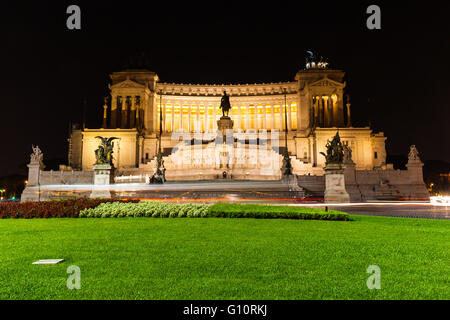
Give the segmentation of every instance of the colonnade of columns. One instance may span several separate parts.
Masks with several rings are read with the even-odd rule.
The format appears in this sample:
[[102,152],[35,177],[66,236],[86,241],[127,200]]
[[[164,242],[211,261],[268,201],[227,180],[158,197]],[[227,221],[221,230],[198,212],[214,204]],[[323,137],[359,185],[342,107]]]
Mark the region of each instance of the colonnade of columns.
[[[222,116],[219,104],[163,103],[163,131],[168,132],[183,130],[188,132],[199,131],[217,131],[217,121]],[[234,120],[234,130],[263,129],[270,130],[274,129],[281,130],[285,128],[284,117],[285,107],[278,104],[242,104],[233,106],[229,116]],[[144,112],[145,98],[141,95],[113,95],[111,102],[111,114],[108,128],[142,128],[144,124]],[[344,126],[344,111],[339,108],[339,99],[337,95],[318,95],[312,97],[311,117],[313,126],[320,127]],[[297,130],[297,115],[298,111],[297,104],[289,102],[287,105],[288,131]],[[108,127],[108,107],[105,103],[103,115],[103,128]],[[347,103],[347,125],[351,126],[350,109],[350,103]],[[160,106],[158,105],[158,114],[157,119],[159,119]],[[159,120],[156,126],[159,130]]]
[[335,94],[330,95],[321,95],[313,96],[311,103],[312,103],[311,114],[312,123],[314,127],[334,127],[332,126],[340,127],[344,125],[343,121],[344,118],[343,111],[339,106],[338,96]]
[[[111,108],[110,128],[142,128],[144,124],[144,97],[140,95],[124,96],[112,95]],[[106,118],[107,116],[107,107],[105,104],[104,109],[104,114],[103,127],[107,122]]]
[[[217,130],[217,121],[222,115],[219,104],[200,104],[178,103],[163,103],[162,108],[163,117],[163,131],[168,132],[184,130],[190,132],[199,131],[203,132]],[[260,104],[256,105],[242,105],[234,105],[230,111],[229,115],[234,122],[234,130],[244,130],[253,129],[258,130],[262,129],[271,130],[273,129],[284,130],[285,126],[285,106],[277,105]],[[288,102],[287,106],[288,130],[297,130],[297,104]],[[157,109],[158,119],[161,107],[158,103]],[[159,122],[157,126],[159,130]]]

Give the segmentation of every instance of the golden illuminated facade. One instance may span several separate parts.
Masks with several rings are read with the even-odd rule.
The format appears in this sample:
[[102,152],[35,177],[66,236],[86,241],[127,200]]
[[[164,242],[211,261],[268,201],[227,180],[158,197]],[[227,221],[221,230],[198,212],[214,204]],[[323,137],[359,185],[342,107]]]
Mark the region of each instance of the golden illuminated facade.
[[[386,166],[385,138],[383,133],[374,134],[369,127],[352,128],[350,104],[344,100],[344,71],[317,67],[299,71],[293,81],[280,83],[213,85],[163,83],[155,73],[145,70],[129,70],[112,73],[110,89],[110,105],[104,105],[102,129],[73,130],[70,140],[69,164],[72,168],[90,170],[95,160],[94,151],[98,144],[96,136],[118,136],[114,152],[114,165],[124,174],[135,174],[152,172],[152,162],[158,149],[159,121],[162,111],[162,145],[168,180],[213,179],[224,169],[210,164],[204,156],[195,155],[195,150],[201,150],[205,156],[213,148],[211,142],[216,138],[217,122],[222,114],[219,106],[224,90],[229,94],[232,107],[229,114],[234,123],[234,157],[241,152],[240,161],[228,160],[226,168],[234,179],[279,179],[281,163],[281,150],[284,146],[284,128],[288,128],[288,148],[295,174],[302,175],[323,175],[324,158],[319,153],[325,150],[326,141],[336,134],[338,128],[342,141],[352,149],[357,169],[363,170],[382,169]],[[260,173],[265,161],[253,160],[254,147],[251,141],[256,141],[256,149],[267,148],[263,153],[276,168],[270,173]],[[192,147],[180,144],[181,140],[188,141],[202,141],[202,147],[192,150],[192,156],[186,157],[187,149]],[[176,160],[183,157],[183,162]]]

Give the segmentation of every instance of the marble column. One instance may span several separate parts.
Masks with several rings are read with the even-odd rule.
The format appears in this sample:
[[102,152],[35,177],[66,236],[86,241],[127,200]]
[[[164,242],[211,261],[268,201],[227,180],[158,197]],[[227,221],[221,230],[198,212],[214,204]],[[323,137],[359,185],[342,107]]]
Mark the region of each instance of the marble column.
[[217,105],[214,104],[214,108],[213,110],[214,114],[213,119],[213,128],[215,132],[217,129]]
[[343,93],[341,92],[337,94],[336,106],[337,118],[337,126],[339,127],[343,127],[346,125],[345,118],[345,109],[343,97]]
[[131,96],[131,109],[129,123],[130,124],[129,127],[131,128],[135,128],[136,126],[135,120],[136,118],[136,96]]
[[319,101],[319,125],[320,127],[324,127],[325,125],[324,109],[324,105],[325,99],[324,101],[324,96],[320,96]]
[[122,96],[122,107],[121,122],[121,126],[120,126],[122,129],[127,128],[128,119],[127,114],[128,105],[127,96]]
[[188,132],[191,132],[192,131],[191,124],[191,105],[189,102],[188,107]]
[[315,126],[319,126],[319,98],[320,97],[316,96],[314,98],[314,124]]
[[159,116],[157,112],[157,104],[158,106],[157,100],[158,96],[153,92],[149,97],[145,92],[141,99],[141,128],[145,128],[146,132],[156,132],[158,127],[159,120]]
[[208,123],[209,125],[209,123],[208,119],[209,121],[208,108],[210,106],[206,103],[205,102],[204,109],[204,116],[205,114],[204,118],[205,124],[204,126],[205,130],[203,131],[207,132],[209,128]]
[[201,132],[200,114],[200,104],[197,104],[196,107],[196,120],[195,129],[197,132]]
[[117,97],[116,95],[112,95],[111,104],[111,113],[110,124],[110,128],[112,128],[114,129],[118,127],[117,120],[117,111],[118,113],[117,106]]
[[333,121],[333,100],[331,96],[328,96],[327,102],[328,108],[328,122],[327,122],[329,127],[332,127]]
[[265,129],[266,131],[267,127],[267,121],[266,117],[267,119],[266,110],[266,106],[267,105],[263,104],[263,129]]
[[136,120],[135,118],[136,127],[139,128],[141,127],[141,120],[142,122],[141,116],[141,112],[142,100],[141,96],[136,96],[136,100],[137,98],[139,102],[136,107]]
[[283,108],[283,104],[280,104],[280,113],[279,111],[280,119],[280,131],[284,131],[283,118],[284,120]]
[[179,130],[182,131],[183,129],[183,105],[184,104],[180,103],[180,111],[179,126]]
[[165,132],[166,132],[166,112],[167,112],[165,103],[163,101],[162,104],[160,107],[160,112],[162,112],[163,118],[162,124],[163,126],[162,131]]
[[347,104],[346,102],[347,110],[347,127],[352,127],[351,118],[351,112],[350,110],[351,104],[348,98],[347,100]]
[[174,105],[175,104],[171,103],[171,132],[174,132],[175,117],[174,106]]
[[250,113],[249,106],[247,103],[246,108],[246,130],[247,132],[250,128]]
[[288,111],[287,109],[288,113],[288,131],[291,131],[292,129],[292,118],[291,109],[292,111],[291,106],[291,102],[288,102],[288,107],[287,105]]
[[243,130],[242,125],[242,115],[241,106],[242,105],[238,104],[238,123],[239,123],[237,127],[236,125],[237,129],[239,129]]
[[272,103],[271,107],[272,123],[272,129],[270,130],[274,130],[275,128],[275,115],[274,110],[274,106]]
[[323,97],[324,101],[324,127],[329,127],[329,118],[330,120],[329,113],[329,97],[327,96],[325,96]]
[[104,109],[103,115],[103,119],[102,128],[107,128],[107,109],[108,107],[106,103],[105,103],[103,107]]

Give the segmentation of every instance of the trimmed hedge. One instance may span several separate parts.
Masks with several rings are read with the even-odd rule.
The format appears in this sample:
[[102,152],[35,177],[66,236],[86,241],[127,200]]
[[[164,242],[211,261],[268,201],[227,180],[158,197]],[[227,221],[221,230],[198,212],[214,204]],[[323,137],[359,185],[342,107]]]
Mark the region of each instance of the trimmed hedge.
[[27,219],[34,218],[59,218],[63,217],[70,218],[77,218],[80,211],[85,209],[97,207],[99,204],[109,202],[137,202],[140,200],[132,200],[102,199],[94,199],[80,198],[76,199],[55,200],[35,202],[13,203],[0,203],[0,219],[11,218],[23,218]]
[[275,206],[265,205],[233,204],[228,204],[220,203],[212,205],[202,204],[178,204],[158,202],[150,202],[145,201],[137,203],[121,203],[117,202],[109,203],[103,203],[94,208],[86,209],[80,212],[79,218],[99,218],[122,217],[169,217],[173,218],[178,217],[213,217],[236,218],[286,219],[325,220],[331,220],[350,221],[349,215],[343,212],[335,211],[329,211],[325,212],[324,210],[304,207]]
[[137,203],[123,203],[117,202],[107,203],[103,203],[94,208],[86,209],[80,212],[79,217],[82,218],[94,218],[127,217],[172,217],[170,218],[179,217],[205,217],[207,216],[210,205],[202,204],[178,204],[158,202],[151,202],[144,201]]
[[331,210],[327,211],[320,209],[306,207],[290,206],[261,205],[251,204],[238,204],[218,203],[210,207],[210,217],[244,218],[276,219],[293,219],[316,220],[332,220],[349,221],[350,219],[349,215],[343,212]]

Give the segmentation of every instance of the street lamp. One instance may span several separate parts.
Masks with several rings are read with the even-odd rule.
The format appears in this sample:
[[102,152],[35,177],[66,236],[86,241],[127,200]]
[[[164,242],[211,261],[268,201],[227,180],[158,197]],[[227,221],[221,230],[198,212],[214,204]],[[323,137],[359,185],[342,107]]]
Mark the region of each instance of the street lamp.
[[156,158],[156,166],[155,171],[150,180],[151,185],[152,184],[163,184],[165,181],[165,172],[164,163],[161,150],[162,138],[162,113],[163,109],[162,104],[162,97],[163,93],[162,88],[159,93],[160,97],[160,117],[159,121],[160,125],[158,141],[158,152]]
[[288,151],[287,140],[288,131],[287,124],[287,91],[285,87],[283,90],[284,95],[285,117],[285,150],[284,150],[282,167],[281,169],[283,178],[287,178],[288,176],[292,175],[292,167],[291,162]]

